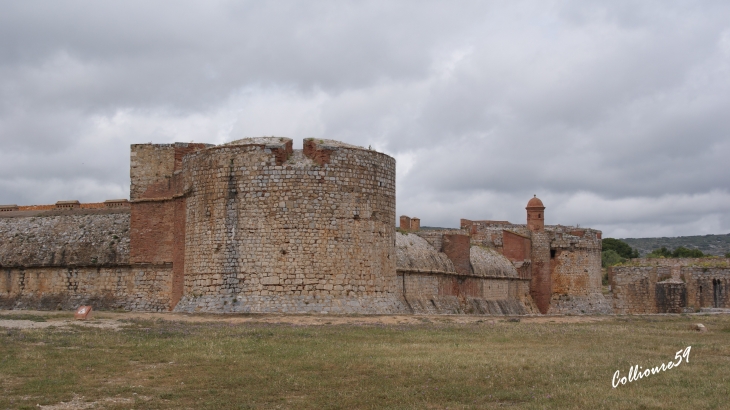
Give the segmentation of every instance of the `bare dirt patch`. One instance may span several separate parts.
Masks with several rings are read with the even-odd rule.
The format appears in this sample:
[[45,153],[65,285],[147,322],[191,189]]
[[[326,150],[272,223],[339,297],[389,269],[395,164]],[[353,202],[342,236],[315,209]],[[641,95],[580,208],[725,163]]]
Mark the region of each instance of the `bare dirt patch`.
[[137,399],[143,401],[148,398],[141,396],[135,396],[135,398],[111,397],[96,401],[85,401],[84,396],[74,395],[73,399],[68,402],[62,402],[51,405],[38,405],[38,408],[48,410],[66,410],[89,409],[99,408],[99,405],[122,405],[126,404],[130,405],[135,403]]
[[430,323],[447,324],[493,323],[508,321],[519,321],[529,323],[590,323],[605,320],[612,316],[574,316],[552,315],[511,317],[499,316],[439,315],[321,315],[299,314],[187,314],[167,312],[94,312],[94,320],[86,321],[67,319],[68,313],[33,311],[23,311],[26,315],[47,316],[47,322],[36,322],[28,320],[7,320],[3,318],[10,311],[0,312],[0,328],[38,329],[52,326],[61,327],[76,325],[118,330],[128,320],[159,320],[202,323],[219,322],[234,324],[254,323],[273,324],[287,324],[297,326],[356,325],[414,325]]
[[[118,330],[124,324],[117,319],[81,320],[62,319],[52,318],[44,322],[22,319],[3,319],[3,315],[0,313],[0,328],[13,329],[43,329],[51,327],[64,327],[74,325],[88,327],[94,327],[104,329]],[[43,314],[43,312],[33,312],[36,314]]]

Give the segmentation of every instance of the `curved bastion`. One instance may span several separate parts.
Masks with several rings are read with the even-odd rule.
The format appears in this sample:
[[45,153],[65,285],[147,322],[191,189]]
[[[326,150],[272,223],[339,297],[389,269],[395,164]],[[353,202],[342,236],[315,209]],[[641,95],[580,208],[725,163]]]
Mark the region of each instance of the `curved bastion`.
[[291,139],[271,137],[240,140],[185,155],[182,165],[183,189],[186,200],[185,225],[184,290],[175,311],[383,313],[405,312],[406,308],[396,282],[395,226],[395,159],[384,154],[335,141],[306,139],[303,150],[293,150]]

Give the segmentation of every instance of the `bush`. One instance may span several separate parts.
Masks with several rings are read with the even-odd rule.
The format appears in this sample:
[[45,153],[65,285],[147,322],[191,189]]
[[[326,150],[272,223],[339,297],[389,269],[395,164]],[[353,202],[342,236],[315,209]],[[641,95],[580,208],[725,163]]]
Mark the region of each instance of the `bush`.
[[652,258],[664,257],[665,258],[700,258],[704,257],[709,256],[704,254],[701,250],[697,249],[689,249],[681,246],[672,251],[669,250],[665,247],[653,250],[647,257]]
[[632,248],[629,244],[620,240],[612,238],[606,238],[602,240],[602,247],[603,251],[611,250],[617,253],[621,257],[626,259],[637,258],[640,256],[637,250]]
[[680,246],[673,251],[672,255],[676,258],[699,258],[707,256],[703,252],[698,249],[691,249],[685,248]]
[[626,258],[621,257],[616,251],[610,249],[608,250],[602,251],[601,256],[602,267],[606,268],[626,261]]

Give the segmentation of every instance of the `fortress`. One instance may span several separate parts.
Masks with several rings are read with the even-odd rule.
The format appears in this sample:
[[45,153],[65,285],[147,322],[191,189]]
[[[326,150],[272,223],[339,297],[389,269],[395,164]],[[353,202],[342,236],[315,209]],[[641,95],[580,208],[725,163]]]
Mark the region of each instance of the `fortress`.
[[[218,146],[189,143],[131,145],[130,198],[91,204],[68,201],[36,206],[0,205],[0,308],[72,309],[82,304],[109,309],[192,312],[385,313],[487,314],[610,313],[620,308],[630,312],[648,306],[656,312],[688,301],[675,286],[661,287],[669,296],[643,299],[641,291],[625,291],[644,279],[629,272],[612,272],[613,294],[606,297],[601,292],[601,231],[545,224],[545,207],[536,196],[528,202],[526,224],[461,219],[460,229],[420,229],[420,219],[401,216],[399,229],[395,225],[395,159],[385,154],[331,140],[304,139],[303,150],[293,150],[290,138],[246,138]],[[727,290],[727,268],[716,275]],[[730,298],[721,295],[721,302],[730,305]],[[646,293],[659,288],[649,283]]]

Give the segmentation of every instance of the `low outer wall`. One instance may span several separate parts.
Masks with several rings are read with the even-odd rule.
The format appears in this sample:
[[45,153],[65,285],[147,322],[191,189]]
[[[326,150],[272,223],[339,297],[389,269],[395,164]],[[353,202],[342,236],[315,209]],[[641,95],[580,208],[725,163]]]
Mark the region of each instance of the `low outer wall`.
[[169,291],[171,287],[172,275],[171,265],[147,265],[149,266],[85,267],[48,267],[23,269],[19,268],[5,268],[0,270],[0,309],[27,309],[60,310],[74,309],[81,305],[91,305],[97,309],[118,309],[144,311],[165,311],[170,309],[170,298]]
[[183,162],[187,206],[185,244],[185,289],[176,311],[384,313],[406,311],[396,287],[395,250],[395,160],[386,155],[369,150],[307,140],[308,151],[290,152],[291,140],[283,139],[264,144],[234,143],[189,154]]

